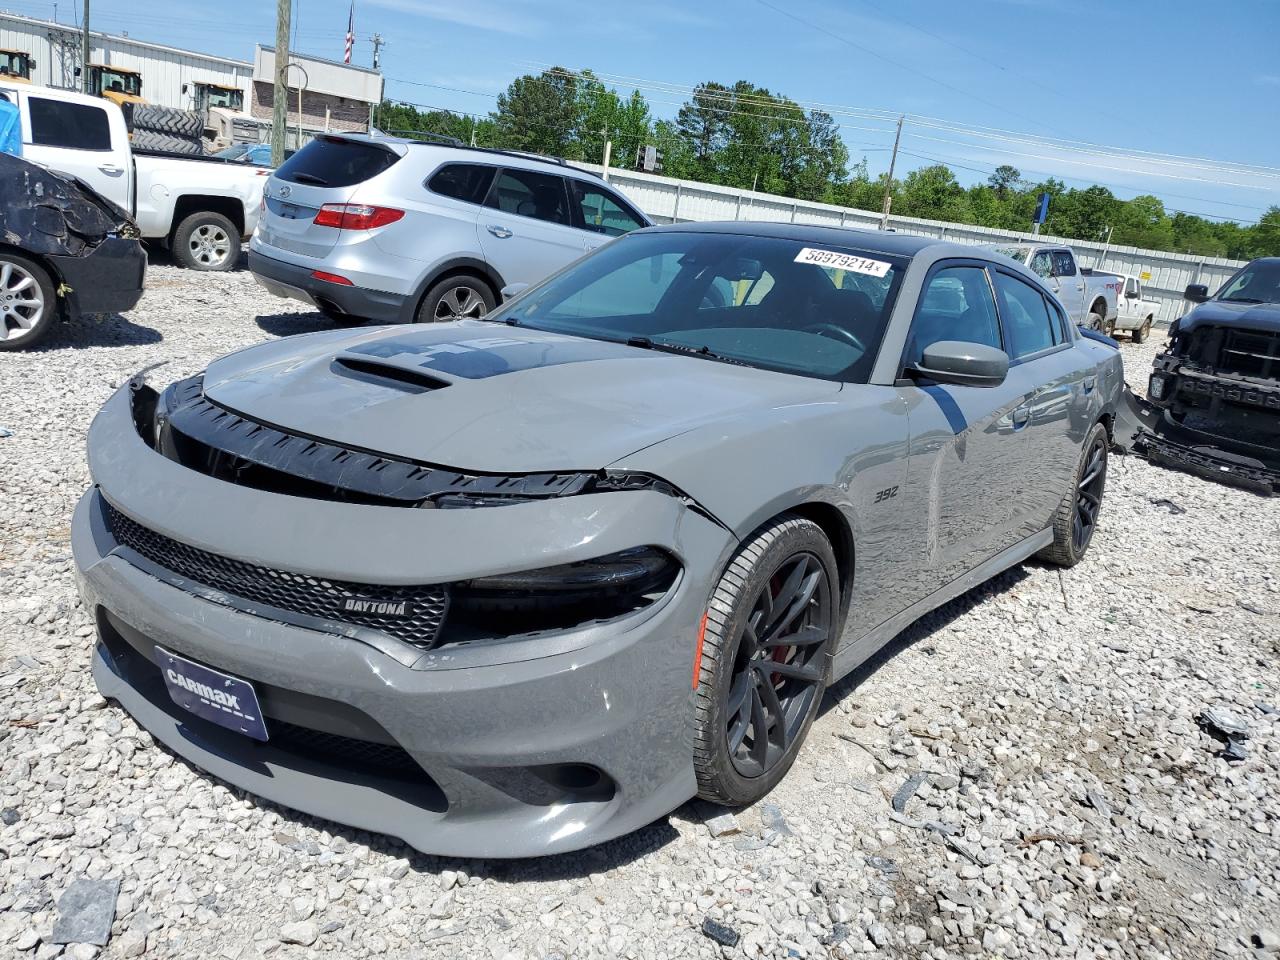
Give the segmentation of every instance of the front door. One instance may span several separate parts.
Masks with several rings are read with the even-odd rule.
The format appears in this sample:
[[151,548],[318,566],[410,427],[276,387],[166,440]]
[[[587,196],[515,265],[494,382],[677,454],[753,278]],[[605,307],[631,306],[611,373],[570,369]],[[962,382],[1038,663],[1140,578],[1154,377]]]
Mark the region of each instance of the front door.
[[[924,383],[902,388],[909,409],[910,441],[907,484],[912,501],[921,505],[912,520],[914,527],[902,541],[917,543],[921,576],[911,587],[910,602],[922,598],[1018,541],[1018,519],[1027,509],[1026,459],[1031,387],[1024,376],[1010,376],[1000,386],[988,388]],[[978,343],[1005,349],[990,278],[982,263],[943,261],[928,277],[909,337],[904,364],[919,362],[927,345],[944,340]]]
[[133,210],[132,182],[126,132],[122,118],[116,110],[114,119],[106,106],[80,103],[32,94],[24,94],[20,108],[24,129],[24,157],[59,172],[79,178],[105,197],[126,211]]

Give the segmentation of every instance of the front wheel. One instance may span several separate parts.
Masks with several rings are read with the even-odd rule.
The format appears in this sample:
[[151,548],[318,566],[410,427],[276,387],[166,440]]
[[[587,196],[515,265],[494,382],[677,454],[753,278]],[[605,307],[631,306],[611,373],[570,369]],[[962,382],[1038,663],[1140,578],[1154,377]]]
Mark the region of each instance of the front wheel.
[[29,259],[0,249],[0,351],[22,349],[32,346],[44,337],[56,320],[57,312],[56,291],[50,276],[40,265]]
[[202,271],[226,271],[232,269],[238,262],[241,250],[240,232],[229,219],[221,214],[207,211],[192,214],[183,219],[174,232],[172,247],[175,259],[185,268]]
[[839,591],[834,552],[823,531],[814,522],[787,514],[756,532],[728,565],[713,593],[700,630],[698,661],[695,668],[694,762],[700,798],[732,806],[750,805],[766,795],[781,779],[793,763],[817,711],[828,679],[838,617]]
[[1083,444],[1080,460],[1073,475],[1072,484],[1055,513],[1052,525],[1054,539],[1052,544],[1039,552],[1041,560],[1063,567],[1072,567],[1082,559],[1088,548],[1097,526],[1105,485],[1108,460],[1108,434],[1105,426],[1100,423],[1094,425]]
[[1101,332],[1103,329],[1104,321],[1102,316],[1095,312],[1090,312],[1087,317],[1085,325],[1089,330]]
[[1142,344],[1148,337],[1152,327],[1152,322],[1151,318],[1147,318],[1140,328],[1133,331],[1132,336],[1133,343]]

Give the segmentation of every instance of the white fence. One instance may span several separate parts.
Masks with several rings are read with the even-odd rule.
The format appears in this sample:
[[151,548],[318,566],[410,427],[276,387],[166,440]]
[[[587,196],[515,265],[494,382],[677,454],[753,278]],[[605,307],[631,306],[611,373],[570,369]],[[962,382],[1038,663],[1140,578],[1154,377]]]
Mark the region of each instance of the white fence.
[[[830,205],[630,171],[610,169],[609,179],[656,222],[735,220],[806,223],[877,229],[881,214]],[[1244,264],[1240,261],[1156,251],[1041,235],[1039,241],[1068,244],[1076,250],[1082,265],[1108,272],[1142,276],[1146,295],[1160,303],[1157,321],[1168,323],[1180,316],[1186,305],[1181,295],[1189,283],[1204,283],[1214,290]],[[961,243],[984,243],[1033,240],[1032,234],[891,215],[889,224],[896,232],[938,238]],[[585,169],[601,171],[598,165],[580,164]]]

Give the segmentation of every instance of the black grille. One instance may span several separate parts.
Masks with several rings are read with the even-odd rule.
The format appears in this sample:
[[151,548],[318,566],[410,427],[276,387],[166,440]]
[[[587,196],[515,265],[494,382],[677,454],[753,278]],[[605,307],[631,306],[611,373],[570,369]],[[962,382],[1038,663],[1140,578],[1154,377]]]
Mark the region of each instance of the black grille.
[[[243,599],[317,620],[349,624],[372,629],[425,650],[436,645],[448,606],[448,590],[443,585],[384,586],[341,581],[263,567],[214,554],[174,540],[140,525],[104,501],[108,522],[117,541],[152,562],[184,578]],[[344,608],[351,601],[365,608],[358,612]]]
[[400,746],[351,738],[268,718],[268,729],[271,745],[304,756],[348,769],[409,780],[423,780],[428,779],[421,766]]
[[1236,329],[1226,329],[1218,366],[1219,372],[1233,373],[1242,376],[1266,379],[1280,379],[1280,335],[1271,332]]

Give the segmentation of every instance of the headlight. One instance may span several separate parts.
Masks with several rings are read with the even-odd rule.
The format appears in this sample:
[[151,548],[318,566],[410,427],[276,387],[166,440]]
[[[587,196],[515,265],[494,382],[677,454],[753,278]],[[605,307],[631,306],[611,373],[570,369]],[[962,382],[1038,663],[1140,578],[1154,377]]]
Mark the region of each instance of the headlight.
[[638,547],[586,561],[476,579],[456,584],[451,597],[450,628],[476,639],[500,637],[549,630],[564,630],[618,617],[643,608],[658,600],[672,587],[680,568],[674,557],[655,547]]
[[1150,399],[1159,400],[1163,399],[1165,393],[1167,378],[1161,374],[1152,374],[1150,378],[1148,392]]

